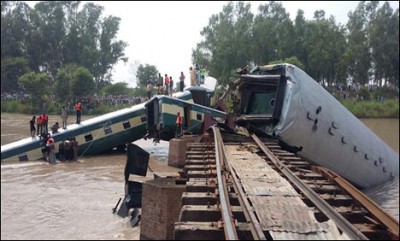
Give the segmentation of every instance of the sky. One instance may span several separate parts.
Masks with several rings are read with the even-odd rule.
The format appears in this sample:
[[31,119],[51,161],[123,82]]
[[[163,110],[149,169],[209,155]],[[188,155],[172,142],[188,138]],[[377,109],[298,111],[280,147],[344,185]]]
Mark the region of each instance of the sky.
[[[229,1],[95,1],[94,4],[104,6],[103,17],[111,15],[121,18],[117,39],[127,42],[128,46],[125,50],[125,56],[129,58],[127,64],[120,61],[114,67],[112,74],[113,83],[120,82],[126,82],[131,87],[136,87],[135,73],[138,66],[147,64],[156,66],[162,75],[167,74],[178,82],[181,71],[186,75],[185,84],[189,86],[189,67],[193,65],[191,61],[192,51],[202,39],[200,32],[208,25],[209,19],[213,14],[218,14]],[[359,1],[281,1],[282,5],[290,15],[290,19],[294,20],[298,9],[302,9],[307,20],[312,19],[315,10],[324,10],[326,18],[333,15],[338,23],[344,24],[348,21],[347,13],[356,9]],[[265,1],[250,1],[252,14],[257,14],[259,5],[267,3]],[[392,8],[396,10],[399,6],[399,1],[390,1]],[[82,1],[81,6],[86,2]]]

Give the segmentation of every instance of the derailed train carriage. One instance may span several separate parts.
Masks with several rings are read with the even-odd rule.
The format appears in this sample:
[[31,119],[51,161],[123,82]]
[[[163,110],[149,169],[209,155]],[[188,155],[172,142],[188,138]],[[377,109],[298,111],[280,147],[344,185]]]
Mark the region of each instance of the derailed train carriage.
[[382,183],[399,175],[399,155],[349,111],[328,92],[314,80],[298,67],[288,64],[259,66],[249,72],[243,71],[238,80],[234,83],[235,87],[233,94],[235,123],[257,134],[273,137],[279,140],[281,146],[316,164],[329,168],[361,188],[370,187]]
[[[142,138],[146,133],[146,123],[147,119],[145,113],[144,103],[119,110],[83,121],[79,124],[68,125],[67,129],[61,129],[56,133],[51,133],[51,137],[55,139],[56,153],[59,157],[60,143],[69,138],[75,138],[78,143],[78,151],[79,155],[92,155],[101,153],[115,148],[124,149],[127,142],[135,141]],[[38,137],[29,137],[18,141],[1,146],[1,161],[27,161],[44,159],[46,139]]]
[[[179,92],[173,95],[173,97],[163,96],[155,96],[145,104],[146,109],[148,138],[153,138],[156,140],[161,140],[168,141],[175,137],[176,123],[176,119],[178,111],[183,117],[182,127],[185,133],[190,134],[200,134],[211,125],[223,120],[226,116],[226,113],[213,107],[216,103],[215,90],[217,84],[217,80],[210,76],[206,76],[204,83],[199,86],[193,86],[186,88],[184,92]],[[185,99],[181,97],[187,92],[190,92],[191,99]]]

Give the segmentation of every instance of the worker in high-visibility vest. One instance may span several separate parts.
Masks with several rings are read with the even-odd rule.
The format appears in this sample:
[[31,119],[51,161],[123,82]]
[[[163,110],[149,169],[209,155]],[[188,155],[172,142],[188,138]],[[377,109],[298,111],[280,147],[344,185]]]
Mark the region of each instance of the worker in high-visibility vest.
[[75,105],[76,114],[77,118],[76,120],[76,124],[80,124],[81,116],[81,104],[78,100]]
[[177,115],[176,124],[176,133],[175,138],[178,138],[182,133],[182,117],[178,111]]

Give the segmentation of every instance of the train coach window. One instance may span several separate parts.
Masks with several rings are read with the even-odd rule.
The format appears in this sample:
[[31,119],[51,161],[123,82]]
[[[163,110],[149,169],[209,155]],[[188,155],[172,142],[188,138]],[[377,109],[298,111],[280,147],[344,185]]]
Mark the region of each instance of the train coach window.
[[139,118],[141,118],[141,122],[143,123],[147,121],[147,119],[146,115],[143,115]]
[[24,155],[18,156],[20,162],[21,161],[28,161],[29,160],[27,154],[26,153],[22,154]]
[[246,109],[246,114],[272,114],[274,109],[275,103],[275,92],[252,92],[250,98],[250,100]]
[[84,135],[85,141],[88,142],[93,140],[93,137],[91,133],[89,134]]
[[104,127],[105,136],[106,135],[113,133],[112,132],[112,130],[110,126],[108,126]]
[[196,116],[197,120],[201,120],[200,121],[202,120],[202,115],[201,114],[197,114]]
[[124,122],[123,121],[123,125],[124,129],[127,129],[131,127],[130,122],[128,121]]

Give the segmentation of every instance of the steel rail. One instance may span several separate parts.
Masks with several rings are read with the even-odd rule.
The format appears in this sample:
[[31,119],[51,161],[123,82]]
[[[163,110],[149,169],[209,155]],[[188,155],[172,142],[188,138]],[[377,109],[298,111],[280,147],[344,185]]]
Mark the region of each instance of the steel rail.
[[395,239],[399,239],[399,222],[390,215],[383,210],[372,200],[367,196],[341,177],[332,171],[326,168],[317,166],[319,167],[313,167],[317,172],[322,174],[327,177],[338,185],[348,193],[355,200],[362,206],[372,214],[381,224],[388,228],[392,235]]
[[216,167],[218,186],[219,197],[223,222],[225,237],[229,240],[238,240],[238,237],[233,218],[232,209],[230,208],[230,204],[228,204],[229,199],[227,187],[226,183],[223,179],[222,166],[223,165],[225,156],[223,150],[222,142],[222,138],[219,131],[216,127],[211,127],[213,131],[214,135],[215,152],[216,152],[215,156],[216,160]]
[[295,175],[272,153],[256,135],[251,134],[251,136],[261,149],[267,156],[282,172],[302,193],[315,204],[318,209],[325,214],[328,218],[332,219],[337,226],[353,240],[369,240],[366,236],[358,230],[323,199],[320,198],[317,193],[310,188]]

